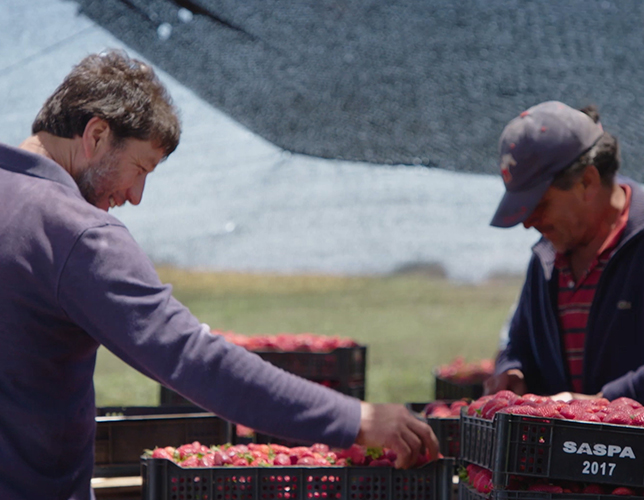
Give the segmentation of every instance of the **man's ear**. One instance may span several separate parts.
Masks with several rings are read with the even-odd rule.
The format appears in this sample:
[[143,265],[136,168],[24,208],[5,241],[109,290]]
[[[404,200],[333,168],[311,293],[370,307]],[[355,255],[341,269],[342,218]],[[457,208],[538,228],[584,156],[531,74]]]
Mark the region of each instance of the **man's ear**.
[[581,181],[587,195],[594,197],[600,190],[602,186],[601,177],[597,168],[593,165],[588,165],[585,169],[582,175]]
[[88,122],[86,126],[82,137],[83,149],[87,159],[91,159],[109,147],[111,130],[109,124],[104,120],[97,117],[93,117]]

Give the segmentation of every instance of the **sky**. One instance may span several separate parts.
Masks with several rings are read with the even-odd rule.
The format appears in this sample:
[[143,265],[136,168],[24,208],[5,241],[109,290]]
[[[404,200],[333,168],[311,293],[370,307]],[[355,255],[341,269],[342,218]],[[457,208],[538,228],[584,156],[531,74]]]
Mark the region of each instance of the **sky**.
[[[261,137],[199,97],[195,92],[155,66],[182,113],[183,131],[180,147],[149,176],[142,204],[114,209],[113,214],[123,221],[154,262],[201,269],[249,272],[360,274],[386,274],[417,267],[440,267],[450,279],[474,283],[498,274],[523,274],[530,255],[530,247],[539,238],[536,232],[519,227],[505,230],[488,226],[504,188],[499,176],[456,172],[423,166],[391,165],[325,159],[289,152]],[[30,124],[41,105],[75,64],[85,55],[112,47],[122,48],[135,57],[146,58],[83,15],[78,15],[79,4],[65,0],[4,0],[0,5],[0,88],[4,97],[0,104],[0,141],[16,147],[30,132]]]

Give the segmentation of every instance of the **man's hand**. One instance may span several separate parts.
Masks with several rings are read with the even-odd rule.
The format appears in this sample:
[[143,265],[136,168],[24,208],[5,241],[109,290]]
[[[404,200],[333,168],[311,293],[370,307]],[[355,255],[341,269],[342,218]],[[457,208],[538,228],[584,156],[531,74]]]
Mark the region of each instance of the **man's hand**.
[[594,395],[590,395],[578,393],[568,392],[566,391],[550,396],[554,401],[560,401],[569,402],[573,400],[583,400],[598,399],[603,398],[603,394],[601,392]]
[[512,369],[488,378],[484,383],[484,394],[494,394],[502,390],[509,390],[518,395],[522,395],[527,392],[527,388],[522,371],[516,369]]
[[391,449],[398,455],[395,464],[396,468],[407,468],[415,465],[419,455],[423,455],[428,452],[430,460],[437,459],[439,452],[439,443],[433,431],[429,425],[413,416],[403,405],[389,404],[373,404],[361,402],[361,426],[355,443],[367,446],[383,446]]

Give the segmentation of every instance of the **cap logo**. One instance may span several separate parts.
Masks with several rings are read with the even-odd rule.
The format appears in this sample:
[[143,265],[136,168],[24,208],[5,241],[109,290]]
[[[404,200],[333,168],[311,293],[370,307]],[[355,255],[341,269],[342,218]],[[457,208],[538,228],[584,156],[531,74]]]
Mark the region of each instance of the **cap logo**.
[[501,174],[505,184],[508,184],[512,179],[512,175],[510,171],[510,167],[514,167],[517,164],[511,154],[507,153],[507,154],[502,155],[500,165]]

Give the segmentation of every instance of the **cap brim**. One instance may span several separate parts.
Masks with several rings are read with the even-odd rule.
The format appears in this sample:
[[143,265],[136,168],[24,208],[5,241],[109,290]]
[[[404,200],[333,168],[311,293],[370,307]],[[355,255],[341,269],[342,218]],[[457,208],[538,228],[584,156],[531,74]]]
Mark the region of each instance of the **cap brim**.
[[495,227],[508,228],[523,222],[530,216],[549,187],[553,179],[548,179],[528,190],[512,192],[506,191],[492,219],[490,225]]

